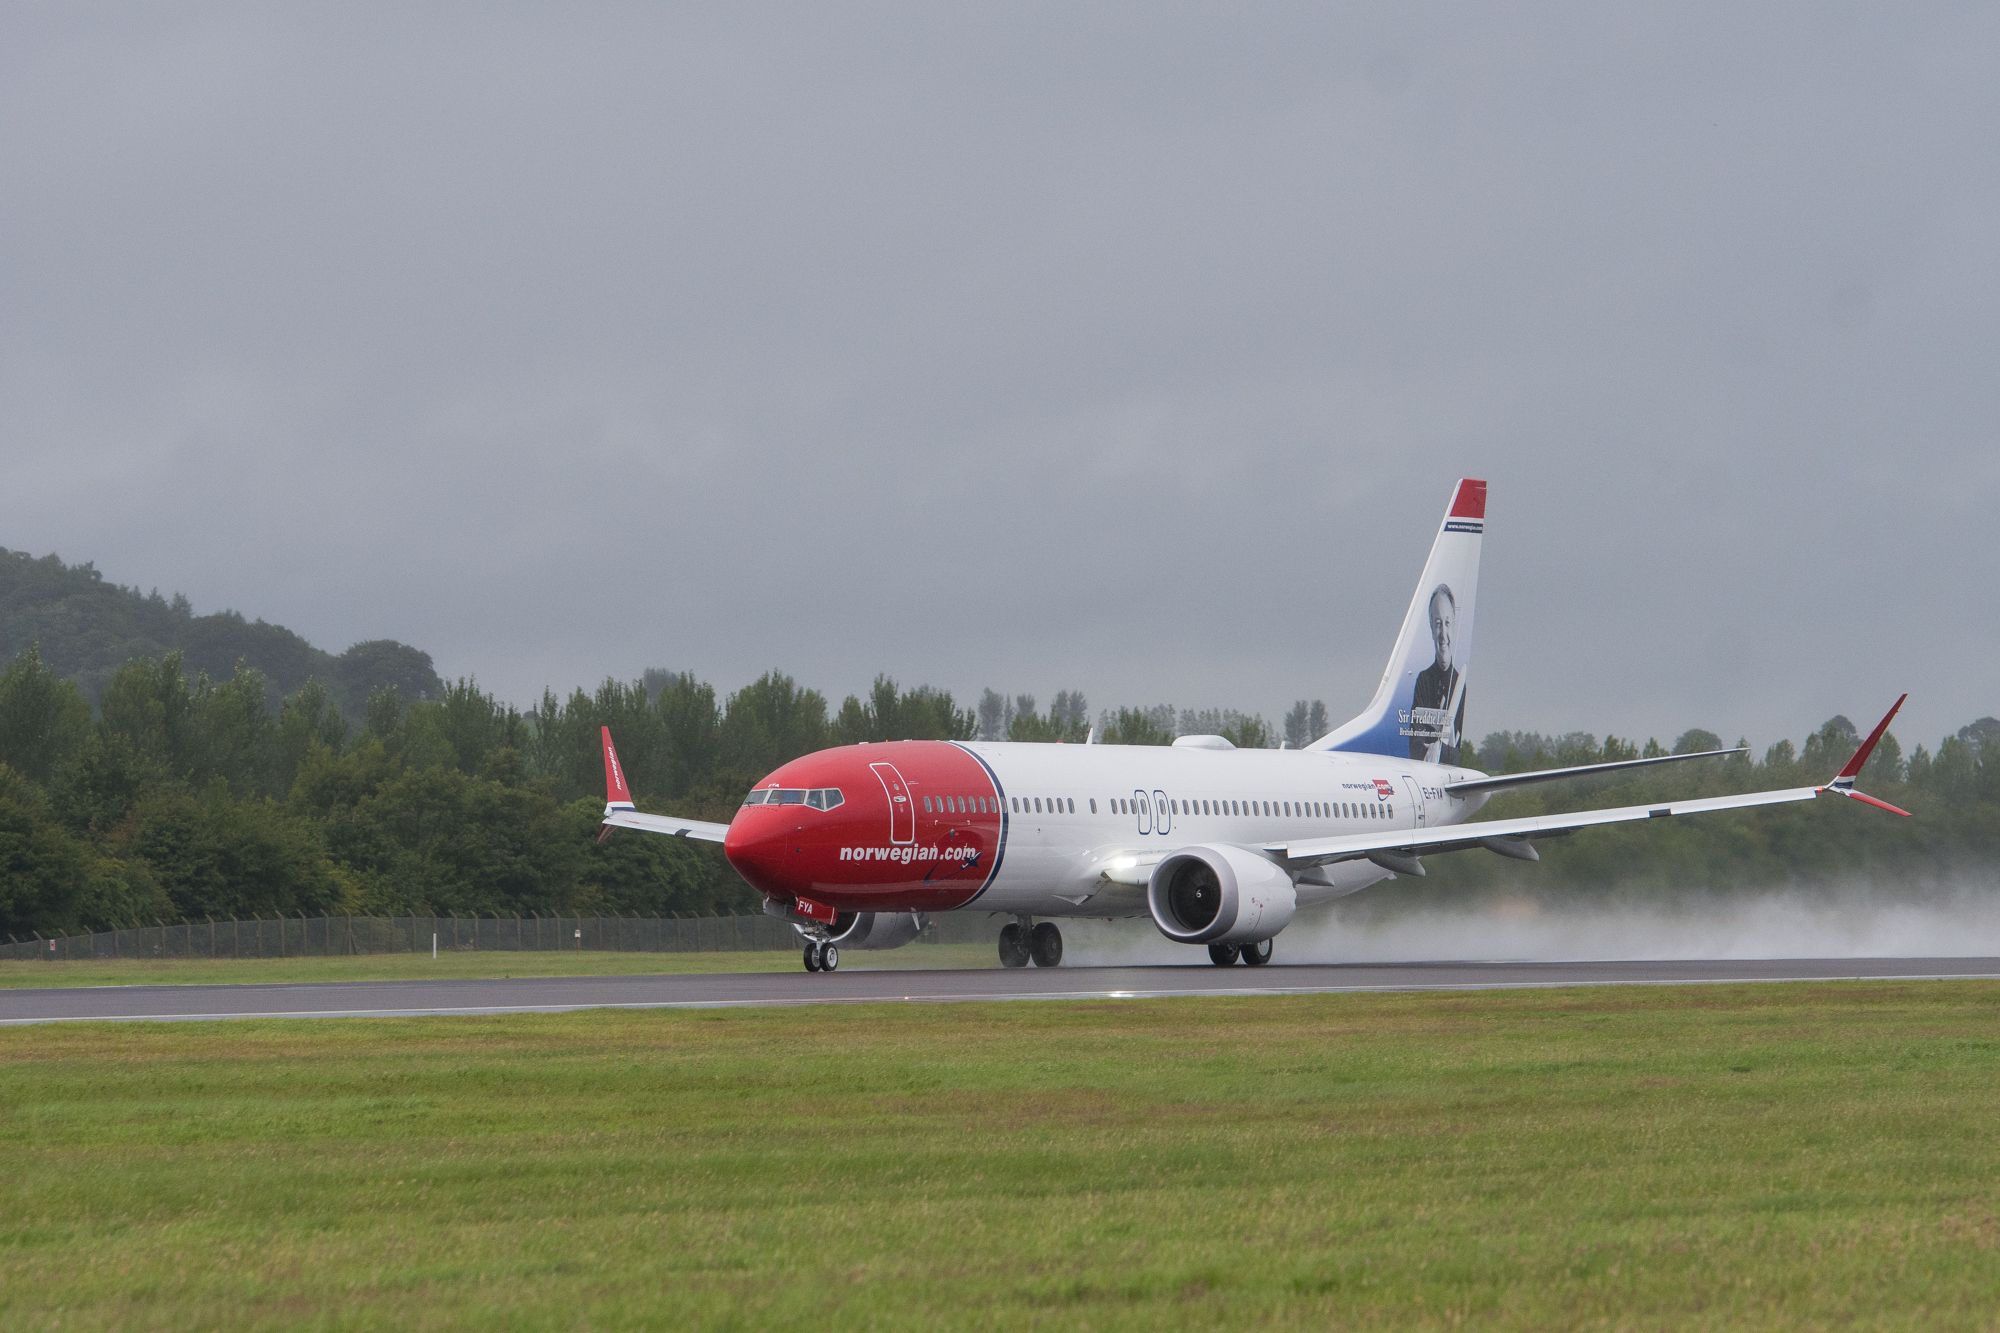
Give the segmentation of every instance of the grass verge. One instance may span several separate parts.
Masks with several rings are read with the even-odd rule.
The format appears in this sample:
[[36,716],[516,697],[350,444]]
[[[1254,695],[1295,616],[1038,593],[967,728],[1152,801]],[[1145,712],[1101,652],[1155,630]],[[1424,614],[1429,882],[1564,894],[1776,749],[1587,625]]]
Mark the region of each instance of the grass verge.
[[0,1325],[8,1328],[716,1326],[1376,1327],[1991,1327],[2000,1282],[2000,989],[1985,983],[1853,983],[721,1012],[662,1011],[308,1023],[70,1025],[0,1032],[0,1117],[8,1128],[8,1206],[0,1216]]

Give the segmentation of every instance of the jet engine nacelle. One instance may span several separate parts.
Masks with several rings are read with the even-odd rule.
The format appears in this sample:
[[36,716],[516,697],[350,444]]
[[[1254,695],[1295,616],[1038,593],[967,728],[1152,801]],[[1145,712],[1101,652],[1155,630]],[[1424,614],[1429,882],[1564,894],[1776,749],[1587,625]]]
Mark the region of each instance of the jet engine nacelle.
[[[900,912],[860,912],[839,914],[827,938],[842,949],[880,950],[900,947],[917,938],[927,923],[922,913]],[[794,927],[803,937],[804,927],[795,923]]]
[[1147,892],[1148,909],[1158,929],[1169,939],[1186,944],[1246,944],[1272,938],[1291,921],[1297,906],[1296,892],[1291,877],[1277,865],[1240,847],[1225,845],[1198,845],[1174,852],[1153,869]]

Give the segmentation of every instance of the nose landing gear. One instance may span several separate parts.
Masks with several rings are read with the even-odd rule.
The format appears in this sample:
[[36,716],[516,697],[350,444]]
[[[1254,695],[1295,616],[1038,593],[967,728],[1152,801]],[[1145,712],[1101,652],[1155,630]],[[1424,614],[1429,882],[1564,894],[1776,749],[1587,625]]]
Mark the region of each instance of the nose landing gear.
[[1003,927],[999,933],[998,952],[1003,967],[1018,968],[1027,966],[1030,962],[1039,967],[1054,967],[1060,964],[1063,952],[1063,942],[1059,928],[1052,922],[1032,923],[1024,917]]

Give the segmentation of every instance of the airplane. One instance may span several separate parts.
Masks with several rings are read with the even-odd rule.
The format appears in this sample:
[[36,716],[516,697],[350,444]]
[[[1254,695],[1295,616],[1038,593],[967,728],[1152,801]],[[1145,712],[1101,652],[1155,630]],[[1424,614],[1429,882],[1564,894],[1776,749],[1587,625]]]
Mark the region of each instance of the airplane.
[[1012,918],[998,931],[999,960],[1009,968],[1060,964],[1062,919],[1148,918],[1166,940],[1206,949],[1211,964],[1264,966],[1293,916],[1398,875],[1423,875],[1423,856],[1474,849],[1535,862],[1537,841],[1603,825],[1801,801],[1836,794],[1904,816],[1910,813],[1855,789],[1856,778],[1906,697],[1900,697],[1835,776],[1818,786],[1468,823],[1493,794],[1516,786],[1740,753],[1741,747],[1492,776],[1459,762],[1487,487],[1481,479],[1458,481],[1374,697],[1362,713],[1301,749],[1242,749],[1219,735],[1182,735],[1169,746],[920,740],[854,744],[818,751],[783,764],[756,784],[728,824],[638,812],[607,726],[601,731],[608,797],[599,840],[623,828],[719,843],[730,865],[800,934],[806,971],[834,972],[843,948],[897,948],[921,935],[931,914],[971,911]]

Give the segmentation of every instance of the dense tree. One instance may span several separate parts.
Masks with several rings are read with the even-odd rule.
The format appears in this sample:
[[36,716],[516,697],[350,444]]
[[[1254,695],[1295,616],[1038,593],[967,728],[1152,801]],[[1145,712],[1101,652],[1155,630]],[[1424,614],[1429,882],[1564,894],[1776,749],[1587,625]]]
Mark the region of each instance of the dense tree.
[[988,687],[982,692],[977,708],[977,738],[981,740],[994,741],[1005,739],[1013,710],[1010,701],[1004,696]]
[[48,784],[62,765],[74,759],[91,722],[90,709],[75,684],[60,678],[43,662],[37,645],[32,644],[0,673],[0,760],[34,783]]
[[[660,671],[544,699],[525,715],[480,690],[474,681],[375,689],[358,728],[345,717],[335,685],[308,678],[275,703],[273,683],[247,659],[219,677],[170,652],[126,662],[105,677],[98,712],[40,653],[25,649],[0,669],[0,933],[50,932],[186,918],[337,911],[648,912],[747,910],[755,901],[712,846],[622,833],[601,847],[592,840],[603,798],[600,727],[612,726],[641,804],[727,820],[749,784],[796,755],[838,741],[982,735],[1001,723],[1015,738],[1083,741],[1090,715],[1080,692],[1058,691],[1044,714],[1031,696],[985,691],[977,709],[960,709],[945,691],[903,687],[886,673],[829,718],[825,697],[774,671],[718,703],[715,689],[689,674]],[[1919,815],[1913,822],[1863,817],[1833,802],[1590,832],[1546,843],[1540,867],[1473,854],[1433,857],[1428,880],[1399,882],[1383,901],[1457,901],[1483,891],[1545,896],[1737,891],[1742,886],[1874,873],[1885,883],[1922,882],[2000,858],[2000,734],[1983,718],[1927,749],[1884,737],[1861,785]],[[1761,755],[1657,768],[1505,793],[1488,808],[1496,817],[1823,782],[1853,748],[1856,727],[1836,716],[1797,745],[1779,740]],[[1479,745],[1479,765],[1497,773],[1666,753],[1660,742],[1576,733],[1491,732]],[[1272,729],[1254,714],[1161,705],[1100,713],[1104,743],[1167,744],[1178,734],[1216,733],[1244,747],[1272,744]],[[1285,739],[1325,734],[1323,706],[1301,700],[1284,718]],[[1720,748],[1714,733],[1693,727],[1673,741],[1675,752]],[[160,601],[158,615],[188,615]]]
[[849,695],[831,724],[831,737],[837,744],[912,739],[969,739],[977,733],[978,721],[974,714],[956,709],[951,694],[924,686],[905,692],[889,676],[878,675],[866,700]]
[[745,778],[744,785],[791,758],[826,745],[829,733],[826,700],[818,691],[799,688],[790,676],[772,671],[729,697],[720,727],[719,748],[722,765]]

